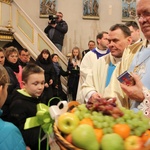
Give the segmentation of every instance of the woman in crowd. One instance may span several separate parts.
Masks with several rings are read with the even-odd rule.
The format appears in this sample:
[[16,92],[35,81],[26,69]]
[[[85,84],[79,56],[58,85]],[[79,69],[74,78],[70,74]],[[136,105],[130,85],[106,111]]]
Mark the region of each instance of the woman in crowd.
[[9,111],[9,107],[11,103],[12,100],[11,97],[12,94],[15,89],[19,89],[20,87],[19,83],[16,77],[16,76],[13,71],[10,67],[4,66],[5,61],[5,57],[4,50],[3,48],[0,48],[0,64],[3,65],[8,73],[10,80],[10,85],[8,87],[7,92],[8,94],[5,102],[3,106],[2,105],[3,114],[1,116],[2,119],[6,121],[9,121],[8,117]]
[[63,70],[58,61],[59,59],[58,55],[56,54],[52,54],[52,57],[51,55],[53,63],[55,71],[55,79],[53,85],[54,85],[53,92],[54,96],[58,96],[59,97],[63,100],[67,100],[67,95],[63,92],[60,78],[62,76],[68,76],[68,72]]
[[45,80],[45,84],[44,91],[42,95],[43,101],[46,104],[48,104],[49,99],[53,97],[53,93],[52,86],[55,74],[53,64],[51,58],[51,56],[49,50],[45,49],[43,49],[36,60],[36,64],[41,67],[44,71]]
[[72,54],[70,58],[69,57],[68,65],[67,69],[69,73],[68,82],[68,88],[69,94],[73,95],[72,96],[72,100],[76,100],[76,97],[78,85],[80,73],[80,65],[81,61],[80,50],[78,47],[74,47],[72,50]]
[[13,71],[15,74],[18,81],[20,85],[20,88],[22,88],[22,68],[20,64],[19,66],[18,60],[19,54],[18,49],[12,46],[9,47],[5,49],[5,59],[6,57],[5,62],[5,66],[10,67]]

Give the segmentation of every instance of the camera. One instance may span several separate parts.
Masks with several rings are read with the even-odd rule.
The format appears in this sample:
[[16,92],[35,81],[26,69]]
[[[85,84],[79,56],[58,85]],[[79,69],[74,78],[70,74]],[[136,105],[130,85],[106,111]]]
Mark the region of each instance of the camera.
[[58,21],[58,16],[54,15],[49,15],[49,20],[52,22],[49,24],[56,24],[57,19]]

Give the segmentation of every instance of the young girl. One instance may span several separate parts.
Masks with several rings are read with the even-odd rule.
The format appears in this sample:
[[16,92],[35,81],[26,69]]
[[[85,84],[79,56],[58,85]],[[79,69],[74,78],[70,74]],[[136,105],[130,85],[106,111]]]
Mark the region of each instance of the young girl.
[[[27,118],[31,117],[36,116],[37,110],[37,104],[40,103],[40,98],[39,98],[42,93],[44,89],[44,82],[45,84],[44,75],[44,70],[40,67],[34,64],[29,64],[23,68],[22,76],[23,88],[18,90],[13,93],[12,98],[12,102],[10,106],[10,116],[11,122],[13,122],[20,130],[23,136],[25,142],[27,146],[28,146],[32,149],[30,150],[38,150],[38,141],[40,129],[40,127],[31,128],[31,129],[24,130],[24,125],[26,121]],[[46,150],[46,139],[41,142],[41,150]],[[44,134],[42,131],[42,136],[43,138]]]
[[67,69],[69,73],[68,82],[68,88],[69,94],[73,95],[72,96],[72,100],[76,100],[76,97],[78,85],[80,72],[80,62],[81,64],[80,49],[78,47],[74,47],[72,50],[72,54],[68,62],[68,66]]
[[43,95],[42,94],[43,102],[46,104],[48,104],[49,99],[53,97],[53,93],[52,86],[54,78],[55,72],[54,74],[54,69],[53,64],[51,58],[51,56],[49,50],[45,49],[43,49],[41,53],[39,55],[36,61],[36,64],[41,67],[44,71],[45,81],[45,85]]
[[[11,150],[12,148],[16,150],[25,150],[26,148],[24,141],[20,132],[17,127],[15,127],[12,123],[6,122],[1,119],[0,120],[0,149],[6,150],[8,150],[6,149]],[[4,103],[6,99],[7,95],[7,91],[9,80],[8,74],[4,67],[1,64],[0,67],[0,108],[3,106]],[[0,116],[2,114],[2,110],[0,109]]]

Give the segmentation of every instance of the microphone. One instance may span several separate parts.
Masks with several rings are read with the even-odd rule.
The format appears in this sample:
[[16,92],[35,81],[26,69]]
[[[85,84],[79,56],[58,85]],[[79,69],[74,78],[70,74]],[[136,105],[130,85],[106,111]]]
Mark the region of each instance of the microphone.
[[75,61],[76,63],[77,61],[77,56],[74,57]]
[[[75,56],[74,58],[75,64],[77,61],[77,56]],[[75,66],[75,70],[77,70],[77,66]]]

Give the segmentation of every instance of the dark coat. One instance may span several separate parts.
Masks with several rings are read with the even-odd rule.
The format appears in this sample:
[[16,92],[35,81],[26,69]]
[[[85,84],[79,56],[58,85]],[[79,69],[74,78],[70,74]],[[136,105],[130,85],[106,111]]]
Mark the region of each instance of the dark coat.
[[8,121],[9,109],[9,105],[11,104],[12,100],[11,96],[12,96],[13,91],[17,89],[20,89],[20,86],[15,74],[14,73],[12,69],[10,67],[4,66],[8,73],[10,81],[10,85],[9,85],[7,90],[8,94],[5,102],[3,106],[2,107],[3,113],[1,117],[3,120]]
[[72,94],[73,101],[74,100],[76,100],[76,97],[78,85],[80,73],[80,69],[78,65],[76,70],[75,67],[74,69],[72,62],[71,63],[69,58],[67,70],[69,72],[68,81],[68,85],[67,83],[68,87],[68,90],[70,94]]
[[88,49],[83,51],[82,52],[82,60],[85,55],[87,53],[91,50]]
[[54,96],[58,96],[59,97],[63,100],[67,100],[67,96],[63,91],[61,82],[60,77],[62,76],[66,77],[64,76],[68,76],[68,72],[63,70],[61,66],[60,67],[59,63],[56,64],[58,64],[57,66],[54,62],[53,64],[54,64],[55,73],[55,77],[53,85],[54,90],[53,93],[54,91]]
[[[25,142],[27,146],[28,146],[33,150],[38,150],[38,142],[40,127],[31,128],[31,129],[24,130],[24,125],[27,118],[35,116],[37,111],[37,104],[41,101],[37,98],[29,97],[24,95],[17,91],[15,91],[12,96],[12,102],[10,106],[10,115],[9,117],[11,122],[18,127],[22,134]],[[42,143],[41,141],[41,150],[45,150],[46,148],[46,141],[45,139]],[[42,135],[44,136],[44,134],[42,131]]]
[[[59,21],[61,22],[57,22],[57,24],[55,28],[54,28],[50,25],[47,26],[44,30],[44,31],[50,39],[54,44],[59,44],[63,46],[64,35],[66,34],[68,30],[68,26],[66,22],[63,20]],[[49,32],[50,30],[54,30],[54,34],[52,38],[49,37]]]
[[36,64],[41,67],[44,71],[45,80],[45,84],[46,82],[49,86],[47,89],[45,86],[44,91],[42,95],[43,99],[43,102],[46,104],[48,104],[49,99],[53,97],[53,94],[52,85],[49,85],[49,81],[51,78],[54,82],[55,75],[55,71],[53,65],[53,63],[50,63],[46,61],[44,59],[42,60],[36,60]]
[[20,58],[19,57],[18,62],[20,66],[21,64],[22,68],[24,67],[29,63],[26,63],[22,62]]

